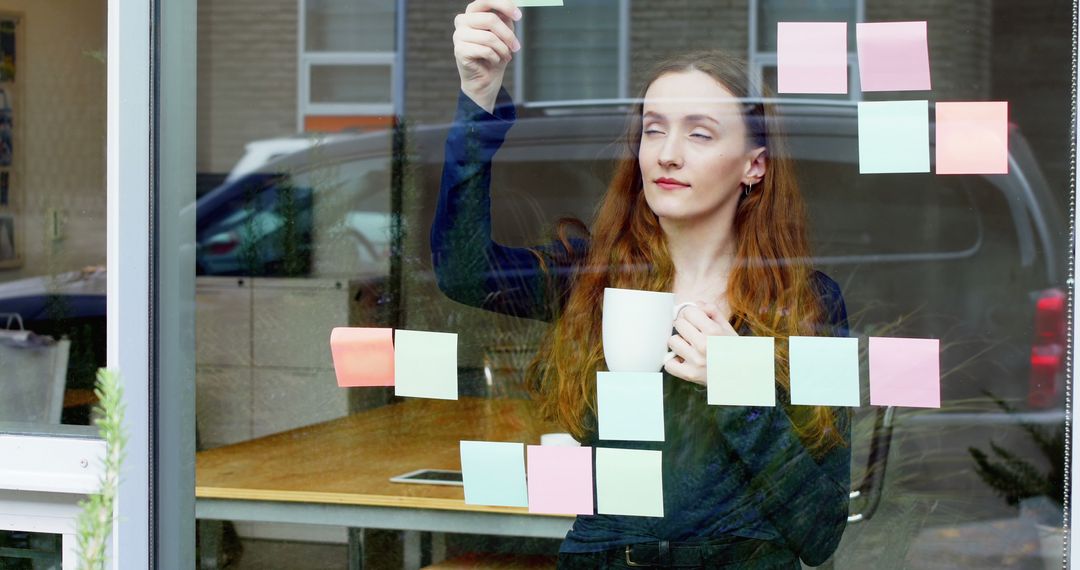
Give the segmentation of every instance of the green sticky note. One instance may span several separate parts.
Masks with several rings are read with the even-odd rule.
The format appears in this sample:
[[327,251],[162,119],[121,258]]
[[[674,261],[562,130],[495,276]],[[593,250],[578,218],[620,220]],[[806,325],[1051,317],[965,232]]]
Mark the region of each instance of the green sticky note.
[[929,119],[928,100],[911,101],[859,102],[858,107],[858,126],[860,173],[905,173],[930,172],[929,131]]
[[563,6],[563,0],[519,0],[515,3],[519,8],[528,7],[540,7]]
[[496,506],[528,507],[528,501],[525,464],[525,446],[521,443],[468,441],[460,441],[460,453],[463,477],[465,504]]
[[597,512],[603,514],[660,517],[664,516],[661,451],[605,448],[595,448]]
[[709,405],[755,406],[775,406],[775,339],[770,337],[711,336],[707,340],[707,400]]
[[844,406],[857,407],[860,403],[858,339],[839,337],[809,337],[791,336],[789,340],[790,380],[791,403],[797,405],[826,406]]
[[458,400],[457,367],[457,334],[436,332],[396,330],[394,344],[395,395],[400,396]]
[[601,440],[647,441],[664,441],[663,384],[663,373],[598,372],[597,385],[598,431]]

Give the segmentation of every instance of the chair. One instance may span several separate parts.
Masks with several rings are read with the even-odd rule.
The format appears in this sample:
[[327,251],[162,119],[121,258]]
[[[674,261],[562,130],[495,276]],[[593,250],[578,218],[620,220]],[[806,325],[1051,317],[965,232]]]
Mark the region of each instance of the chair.
[[0,330],[0,393],[5,394],[0,400],[0,421],[46,424],[60,424],[70,348],[70,341],[66,339],[54,340],[50,337],[42,337],[21,329],[21,321],[19,330]]

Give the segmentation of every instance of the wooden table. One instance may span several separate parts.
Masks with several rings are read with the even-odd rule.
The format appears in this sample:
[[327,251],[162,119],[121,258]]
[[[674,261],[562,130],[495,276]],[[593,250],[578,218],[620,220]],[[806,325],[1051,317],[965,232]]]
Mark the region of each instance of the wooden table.
[[[490,507],[464,504],[462,486],[391,483],[389,478],[420,468],[460,469],[459,448],[460,440],[507,441],[537,444],[541,433],[559,431],[556,427],[534,419],[529,402],[518,400],[467,399],[453,401],[414,399],[342,418],[196,454],[196,518],[201,519],[323,524],[349,527],[536,537],[563,538],[573,521],[572,517],[528,514],[524,508]],[[350,567],[358,567],[359,559],[352,561],[359,545],[350,545]]]

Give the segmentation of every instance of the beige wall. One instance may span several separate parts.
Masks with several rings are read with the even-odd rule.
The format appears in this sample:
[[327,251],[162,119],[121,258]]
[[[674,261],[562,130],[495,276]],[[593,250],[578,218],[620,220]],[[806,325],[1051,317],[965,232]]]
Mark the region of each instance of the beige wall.
[[[0,282],[105,263],[106,243],[105,145],[106,133],[106,66],[103,59],[106,43],[106,2],[102,0],[0,0],[0,12],[22,14],[18,29],[14,153],[15,161],[12,202],[22,224],[24,264],[20,269],[0,270]],[[47,239],[44,219],[51,210],[58,211],[63,222],[61,240]]]

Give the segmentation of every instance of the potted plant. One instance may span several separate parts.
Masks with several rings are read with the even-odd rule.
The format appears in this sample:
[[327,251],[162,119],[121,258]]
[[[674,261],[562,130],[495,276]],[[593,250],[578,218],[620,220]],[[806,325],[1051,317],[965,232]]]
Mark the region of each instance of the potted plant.
[[[1019,425],[1046,460],[1047,470],[1042,470],[1033,463],[991,441],[989,445],[992,457],[981,449],[970,447],[969,452],[975,462],[977,475],[1010,505],[1019,505],[1022,517],[1033,519],[1039,535],[1042,557],[1047,568],[1060,568],[1063,554],[1063,503],[1065,494],[1065,431],[1063,425],[1053,430],[1025,421],[1018,421]],[[1015,414],[1016,410],[1006,402],[991,395],[992,399],[1007,413]]]

